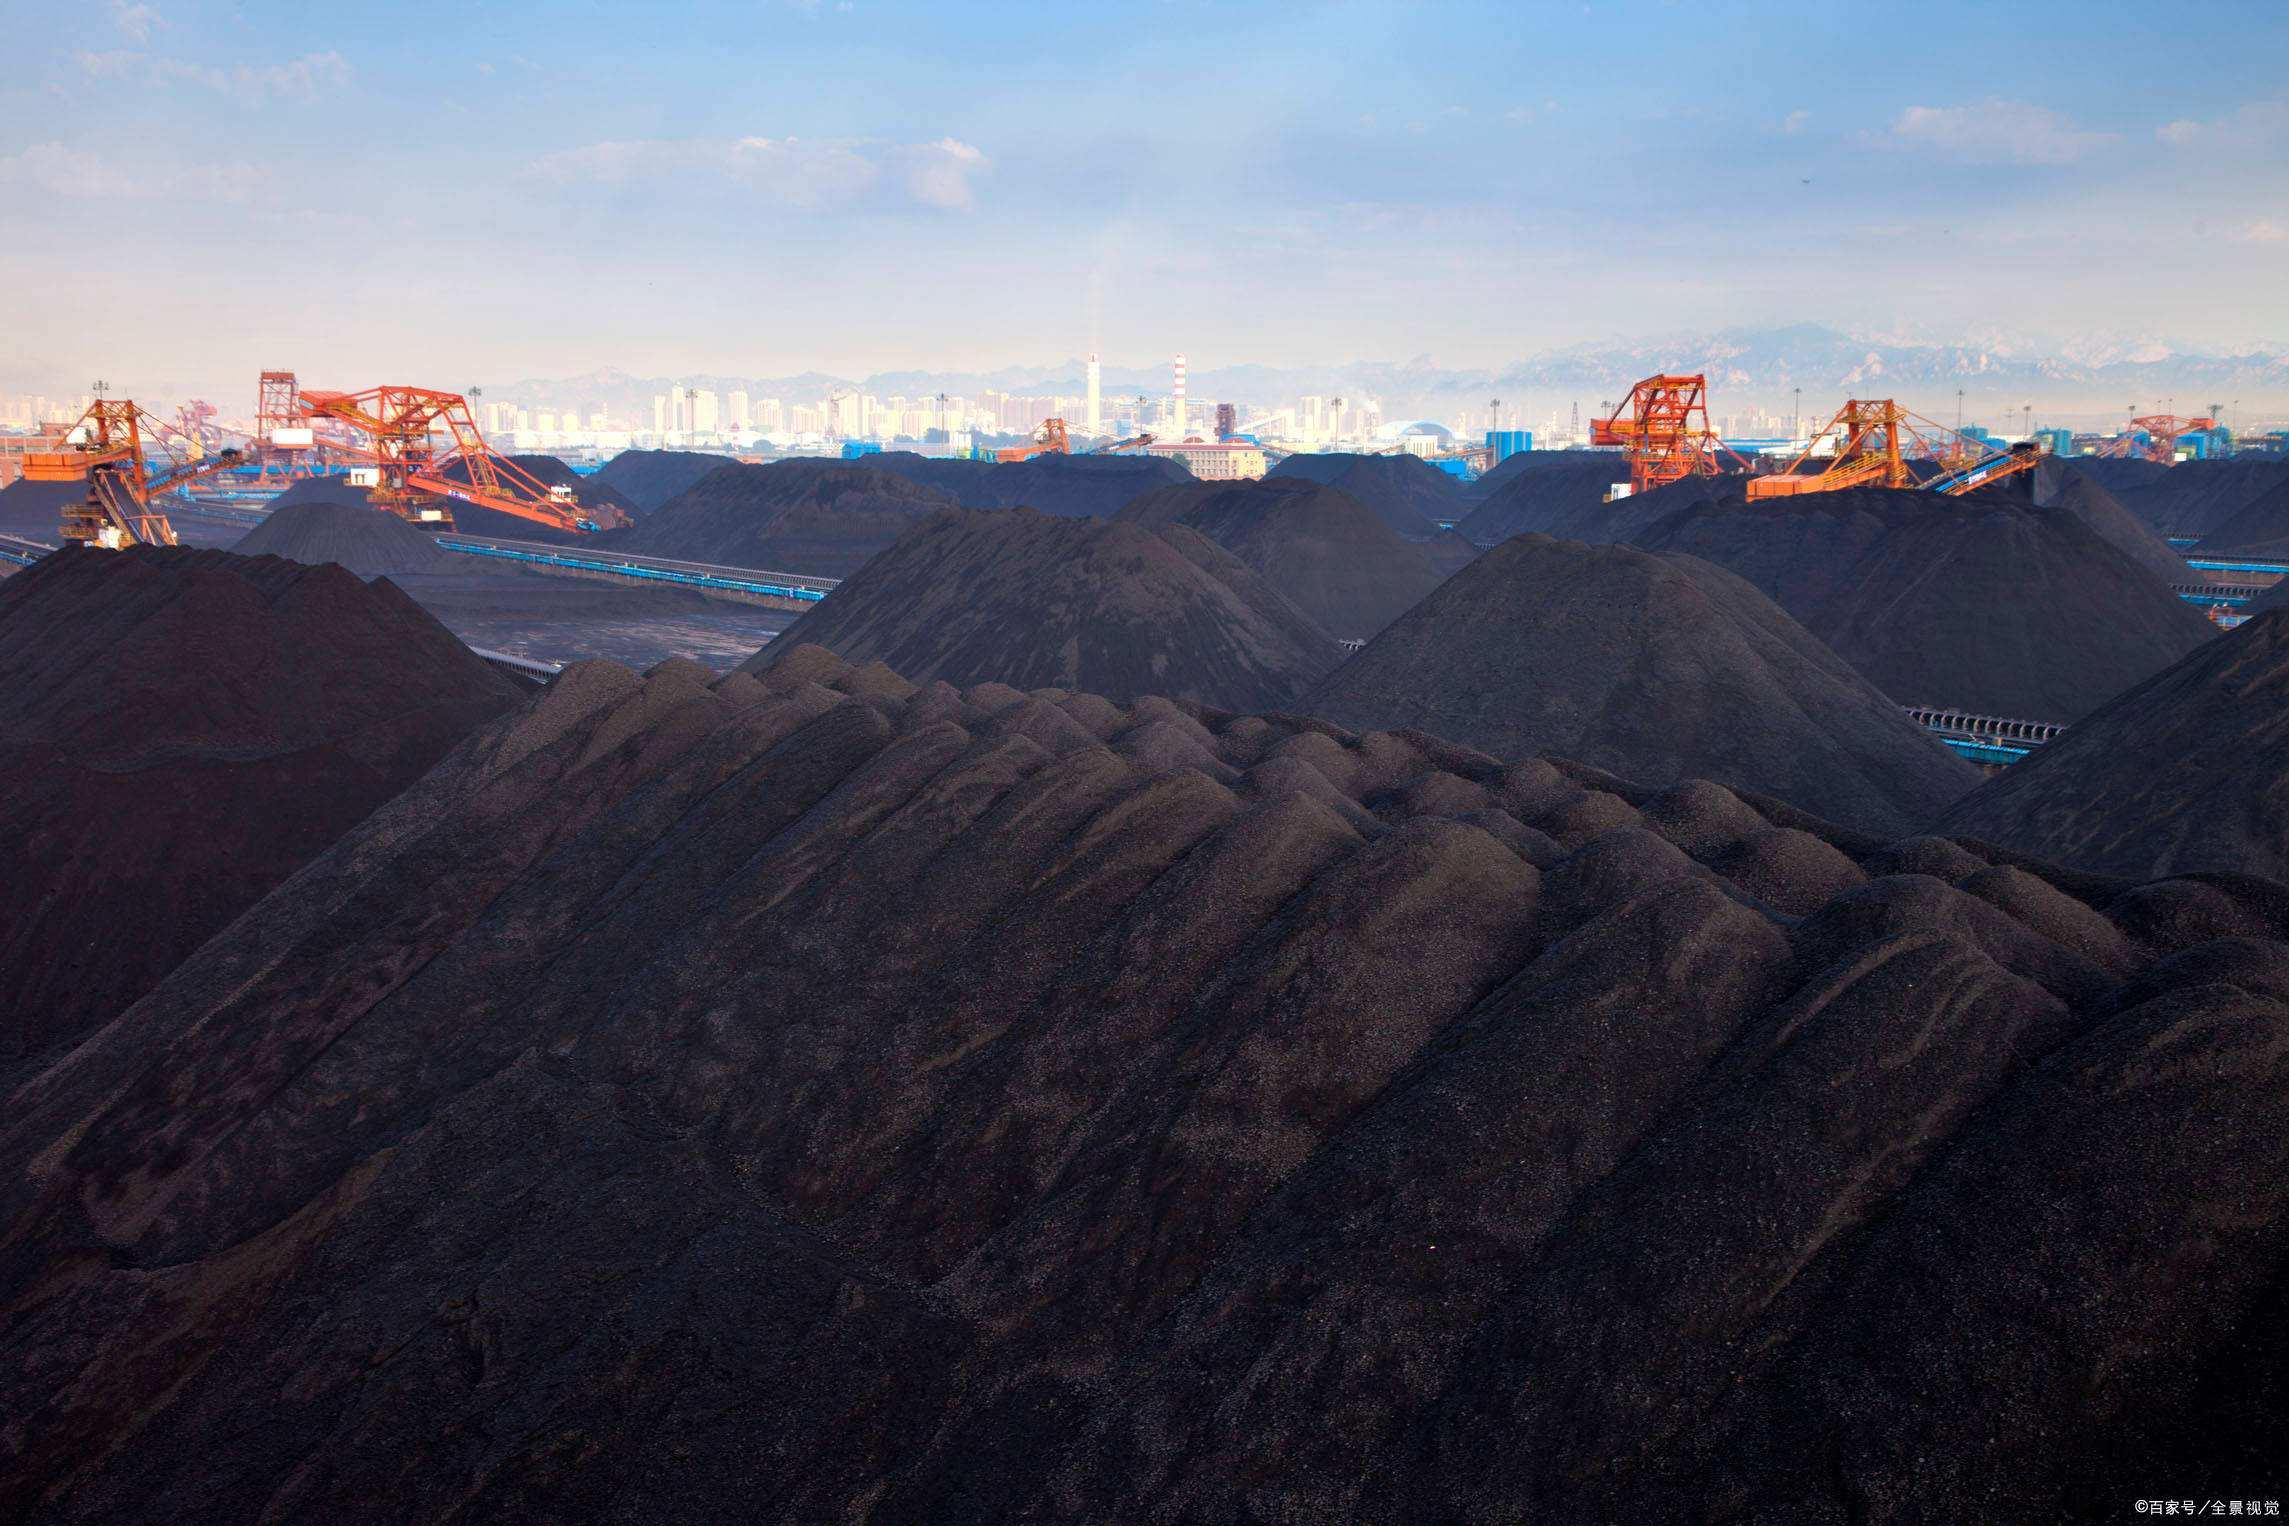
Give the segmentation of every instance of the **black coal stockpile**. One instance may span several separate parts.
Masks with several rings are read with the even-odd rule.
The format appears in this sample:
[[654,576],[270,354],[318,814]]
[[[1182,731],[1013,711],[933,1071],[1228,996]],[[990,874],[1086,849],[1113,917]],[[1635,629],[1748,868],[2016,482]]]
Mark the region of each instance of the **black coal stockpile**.
[[728,458],[718,454],[668,450],[627,450],[614,455],[589,480],[610,489],[628,502],[639,517],[677,496],[704,477],[730,463]]
[[1442,523],[1454,523],[1466,512],[1460,483],[1453,477],[1417,457],[1402,454],[1380,455],[1330,453],[1289,455],[1269,474],[1275,478],[1302,478],[1339,489],[1363,503],[1392,530],[1407,540],[1423,541],[1435,538]]
[[1134,497],[1156,488],[1193,482],[1193,475],[1174,460],[1143,456],[1044,453],[1022,462],[992,464],[929,458],[909,453],[884,453],[865,457],[867,464],[954,494],[962,506],[972,508],[1028,507],[1052,516],[1110,518]]
[[50,483],[20,479],[0,489],[0,533],[29,539],[51,546],[61,545],[60,525],[63,511],[67,505],[85,500],[87,493],[86,482]]
[[2289,1226],[2289,958],[2281,888],[2262,881],[2084,879],[1926,837],[1884,846],[1702,782],[1658,790],[1428,739],[998,685],[914,687],[810,649],[755,675],[583,666],[450,759],[194,956],[135,1011],[20,1087],[0,1115],[1,1515],[45,1521],[1373,1520],[2064,1519],[2155,1495],[2265,1497],[2289,1451],[2279,1250]]
[[1703,777],[1770,794],[1837,821],[1888,834],[1914,829],[1978,781],[1979,777],[1824,645],[1743,580],[1694,558],[1525,535],[1496,547],[1405,614],[1307,697],[1303,709],[1358,729],[1416,728],[1504,757],[1534,755],[1575,759],[1651,785]]
[[2048,458],[2030,474],[2019,478],[2032,501],[2040,507],[2067,510],[2167,585],[2194,580],[2183,557],[2075,459]]
[[1895,700],[2033,721],[2070,722],[2186,655],[2214,635],[2214,627],[2155,575],[2103,538],[2071,510],[2038,508],[2009,488],[1952,498],[1917,490],[1861,489],[1750,503],[1737,480],[1717,484],[1724,495],[1673,513],[1631,537],[1642,548],[1699,555],[1745,577]]
[[950,511],[925,521],[843,583],[748,665],[768,668],[797,643],[814,642],[857,662],[880,662],[914,678],[1089,690],[1121,701],[1157,694],[1235,709],[1285,707],[1334,666],[1343,653],[1335,640],[1243,561],[1180,523],[1148,529],[1130,523],[1061,519],[1027,510]]
[[467,558],[439,548],[432,536],[392,514],[378,511],[365,502],[362,490],[338,488],[339,497],[296,485],[275,502],[266,519],[231,548],[244,556],[272,555],[307,564],[336,563],[367,579],[387,575],[444,574],[470,570]]
[[2160,481],[2170,471],[2169,467],[2140,458],[2077,456],[2072,459],[2077,467],[2130,506],[2136,502],[2135,493]]
[[2209,557],[2253,557],[2276,561],[2289,554],[2289,471],[2282,472],[2277,485],[2245,504],[2199,542],[2193,554]]
[[[2126,508],[2165,537],[2203,539],[2223,531],[2243,509],[2289,484],[2289,461],[2250,456],[2206,461],[2191,460],[2166,468],[2154,463],[2134,463],[2147,468],[2150,478],[2136,487],[2114,489]],[[2077,464],[2088,469],[2090,463],[2079,458]]]
[[1133,501],[1116,518],[1149,527],[1174,522],[1197,530],[1256,570],[1324,630],[1341,638],[1367,639],[1421,599],[1442,581],[1422,546],[1407,542],[1349,493],[1305,478],[1269,478],[1254,482],[1202,483],[1156,490]]
[[1512,465],[1529,458],[1515,455],[1480,481],[1476,507],[1457,526],[1459,533],[1478,546],[1492,546],[1523,532],[1584,541],[1618,540],[1627,537],[1623,527],[1647,518],[1644,501],[1622,500],[1609,504],[1606,497],[1615,485],[1629,482],[1628,461],[1614,452],[1547,452],[1529,468]]
[[557,456],[542,454],[519,454],[508,458],[545,487],[569,486],[577,501],[602,524],[614,523],[614,516],[633,522],[642,512],[634,502],[612,484],[602,479],[602,471],[583,475]]
[[2289,881],[2289,607],[2261,613],[2166,671],[2123,694],[1958,803],[1942,817],[1940,831],[1979,838],[2080,868],[2138,876],[2205,871],[2240,872]]
[[[506,459],[543,487],[569,486],[583,511],[604,530],[622,528],[637,516],[634,504],[610,484],[579,474],[557,457],[545,455],[514,455]],[[458,532],[474,536],[567,544],[580,542],[591,532],[559,528],[555,523],[455,499],[450,505]],[[470,473],[464,463],[451,463],[442,474],[456,481],[470,481]]]
[[430,766],[470,730],[518,702],[518,692],[391,585],[366,585],[343,569],[174,547],[115,552],[64,550],[0,584],[0,931],[0,1077],[27,1057],[74,1041],[125,1008],[200,943]]
[[613,545],[617,548],[656,556],[832,577],[846,577],[932,512],[955,506],[951,496],[872,467],[816,459],[761,465],[724,465],[655,511]]

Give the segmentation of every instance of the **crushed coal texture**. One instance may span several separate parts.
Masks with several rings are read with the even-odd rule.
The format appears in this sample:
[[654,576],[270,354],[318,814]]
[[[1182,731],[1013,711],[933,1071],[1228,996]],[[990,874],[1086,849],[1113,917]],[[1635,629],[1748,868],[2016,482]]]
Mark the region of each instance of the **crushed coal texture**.
[[231,548],[245,556],[272,555],[311,565],[333,562],[365,578],[393,575],[446,574],[468,570],[469,557],[440,549],[433,537],[394,515],[378,511],[365,502],[362,490],[342,488],[338,497],[306,493],[299,484],[277,500],[264,520]]
[[688,489],[707,475],[731,463],[728,457],[714,453],[642,449],[618,452],[593,475],[592,481],[610,488],[628,502],[640,518]]
[[1616,483],[1627,484],[1630,474],[1626,458],[1614,452],[1529,452],[1509,457],[1477,482],[1473,495],[1477,503],[1456,527],[1461,536],[1482,547],[1492,546],[1521,533],[1537,533],[1584,541],[1626,539],[1613,527],[1642,518],[1643,501],[1620,500],[1608,505],[1606,497]]
[[1425,545],[1408,542],[1348,492],[1308,478],[1271,478],[1248,482],[1198,483],[1149,491],[1123,508],[1116,519],[1148,527],[1177,522],[1196,530],[1246,562],[1326,631],[1340,638],[1366,639],[1420,600],[1443,580]]
[[2266,611],[2117,698],[1962,800],[1940,818],[1939,831],[1982,838],[2042,858],[2103,872],[2144,876],[2203,871],[2239,872],[2289,880],[2289,607]]
[[0,935],[0,1074],[113,1018],[205,939],[423,772],[472,729],[518,703],[519,692],[388,582],[367,584],[342,569],[178,547],[100,552],[66,548],[0,585],[0,881],[7,906]]
[[584,665],[459,750],[200,950],[133,1010],[15,1089],[0,1114],[0,1515],[33,1521],[1232,1520],[2062,1519],[2153,1495],[2264,1496],[2289,1450],[2280,1254],[2289,1190],[2289,892],[2269,880],[2082,877],[1931,837],[1886,843],[1704,780],[1650,790],[1580,766],[1497,759],[1433,738],[1053,690],[921,683],[805,648],[757,674]]
[[1268,474],[1275,479],[1299,478],[1339,489],[1366,505],[1382,522],[1406,540],[1421,542],[1438,538],[1440,524],[1456,522],[1466,510],[1460,481],[1417,457],[1403,454],[1322,453],[1289,455]]
[[1181,523],[1149,528],[1129,523],[1060,518],[1024,510],[946,510],[922,522],[839,586],[748,665],[767,668],[796,643],[816,643],[857,662],[879,662],[915,679],[1081,689],[1120,701],[1156,694],[1234,709],[1282,708],[1296,699],[1343,656],[1337,641],[1245,562]]
[[1139,494],[1160,487],[1190,483],[1196,480],[1182,465],[1170,459],[1146,456],[1043,453],[1023,462],[988,463],[931,458],[908,452],[884,452],[864,457],[866,464],[951,493],[963,507],[983,509],[1025,506],[1050,516],[1110,518]]
[[[604,480],[602,472],[582,474],[558,457],[545,454],[516,454],[507,458],[545,487],[567,486],[571,488],[577,501],[602,524],[614,523],[616,518],[627,521],[638,519],[643,511],[611,482]],[[451,474],[466,480],[466,472],[454,467]]]
[[939,510],[956,506],[953,496],[870,466],[798,459],[769,465],[724,465],[655,510],[643,522],[611,542],[618,549],[655,556],[839,578],[852,574],[916,523]]
[[2279,561],[2289,554],[2289,471],[2282,472],[2274,486],[2243,505],[2199,542],[2193,553],[2206,557],[2237,557]]
[[20,479],[0,489],[0,533],[25,538],[50,546],[61,545],[60,528],[64,509],[71,504],[84,501],[88,489],[84,482],[52,483]]
[[[2190,460],[2168,467],[2146,462],[2128,463],[2147,468],[2149,478],[2138,486],[2113,488],[2125,507],[2162,536],[2204,541],[2224,531],[2242,510],[2289,485],[2289,461],[2249,456],[2211,460]],[[2088,471],[2098,463],[2079,457],[2076,464]]]
[[1977,782],[1979,777],[1834,653],[1742,579],[1694,558],[1524,535],[1491,550],[1397,621],[1305,698],[1302,709],[1358,729],[1409,728],[1443,736],[1501,757],[1566,757],[1654,785],[1701,777],[1774,795],[1831,819],[1887,834],[1912,830]]

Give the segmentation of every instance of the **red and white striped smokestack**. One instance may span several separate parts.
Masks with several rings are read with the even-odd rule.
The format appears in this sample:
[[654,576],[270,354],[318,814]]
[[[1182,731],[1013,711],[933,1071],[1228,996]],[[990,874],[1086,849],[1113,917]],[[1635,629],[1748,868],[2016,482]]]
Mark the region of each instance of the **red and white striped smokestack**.
[[1174,367],[1173,416],[1177,436],[1182,439],[1186,423],[1186,358],[1180,353],[1175,358]]

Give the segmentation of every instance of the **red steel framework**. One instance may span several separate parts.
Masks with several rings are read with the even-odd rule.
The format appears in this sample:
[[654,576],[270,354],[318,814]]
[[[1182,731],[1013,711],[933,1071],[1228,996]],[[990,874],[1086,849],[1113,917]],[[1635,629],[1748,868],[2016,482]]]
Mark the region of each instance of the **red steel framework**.
[[[302,418],[342,425],[366,443],[379,479],[370,494],[372,505],[422,527],[445,530],[453,527],[452,501],[472,503],[558,530],[591,532],[623,522],[617,511],[602,511],[610,523],[599,523],[566,486],[546,485],[488,446],[463,395],[420,387],[384,385],[355,393],[303,390],[296,403]],[[440,435],[451,441],[442,452],[438,448]],[[458,467],[467,481],[448,475]]]
[[[2218,427],[2215,418],[2207,416],[2183,417],[2165,414],[2132,417],[2126,430],[2106,443],[2097,453],[2103,457],[2141,457],[2164,465],[2175,464],[2178,439],[2185,434],[2207,431]],[[2148,438],[2142,447],[2136,438],[2142,431]]]
[[[116,550],[137,544],[176,545],[178,537],[158,500],[195,480],[238,464],[241,454],[234,449],[209,453],[196,437],[185,435],[130,400],[98,398],[66,434],[66,449],[25,456],[25,476],[30,480],[65,482],[86,479],[86,497],[63,508],[59,533],[64,539],[93,547]],[[173,458],[154,469],[146,448],[168,452]]]
[[[1920,417],[1891,399],[1847,401],[1799,454],[1774,473],[1751,478],[1746,491],[1751,501],[1837,491],[1855,487],[1924,488],[1954,497],[2035,467],[2042,457],[2034,449],[1998,447]],[[1914,458],[1930,460],[1943,468],[1938,475],[1921,482],[1908,462]],[[1800,469],[1821,458],[1814,453],[1825,443],[1832,447],[1825,466],[1814,473]]]
[[1592,445],[1624,448],[1629,462],[1633,495],[1693,475],[1712,475],[1718,470],[1716,438],[1708,423],[1705,374],[1661,374],[1637,381],[1626,400],[1609,417],[1592,420]]

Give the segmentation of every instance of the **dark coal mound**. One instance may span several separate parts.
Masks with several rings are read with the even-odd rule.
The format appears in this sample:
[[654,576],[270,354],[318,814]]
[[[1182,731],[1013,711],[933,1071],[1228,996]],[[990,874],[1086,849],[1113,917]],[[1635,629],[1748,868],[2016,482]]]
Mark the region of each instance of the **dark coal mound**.
[[1150,530],[1132,524],[1064,520],[1030,511],[951,511],[925,521],[843,583],[747,665],[766,669],[799,642],[814,642],[857,662],[878,661],[919,679],[1087,690],[1122,700],[1158,694],[1228,708],[1277,708],[1290,704],[1342,657],[1337,642],[1246,564],[1182,524]]
[[665,504],[615,544],[623,549],[656,556],[832,577],[848,576],[930,513],[955,506],[952,496],[871,467],[816,460],[796,460],[766,465],[725,465]]
[[2166,585],[2187,582],[2193,577],[2183,558],[2074,459],[2049,458],[2024,478],[2032,501],[2040,507],[2069,510],[2099,535],[2131,558]]
[[2075,466],[2130,506],[2135,492],[2159,482],[2172,468],[2140,458],[2105,458],[2093,456],[2076,456],[2072,458]]
[[[1619,458],[1612,452],[1588,452],[1577,450],[1536,450],[1513,454],[1464,488],[1466,498],[1482,500],[1505,487],[1520,476],[1554,467],[1564,471],[1581,468],[1593,457],[1609,464]],[[1626,470],[1611,480],[1627,480]]]
[[[605,531],[624,528],[638,515],[634,503],[598,476],[582,476],[557,457],[533,454],[509,456],[508,460],[544,487],[567,486],[590,519]],[[577,543],[594,532],[561,529],[556,525],[480,505],[456,500],[452,504],[456,531],[474,536],[558,543]],[[446,466],[444,476],[464,483],[472,479],[465,465],[456,463]]]
[[2100,872],[2142,875],[2228,870],[2289,880],[2289,609],[2275,609],[2252,620],[2117,698],[1947,811],[1939,828]]
[[687,490],[705,476],[732,463],[728,457],[710,453],[664,450],[628,450],[613,456],[589,480],[611,490],[630,504],[639,518]]
[[1403,616],[1305,698],[1305,711],[1362,729],[1406,727],[1445,736],[1503,758],[1533,755],[1570,758],[1656,785],[1702,777],[1775,795],[1834,820],[1886,834],[1912,830],[1977,782],[1979,777],[1833,653],[1743,580],[1694,558],[1584,545],[1528,534],[1494,549]]
[[2187,462],[2166,468],[2143,462],[2153,476],[2141,486],[2115,490],[2127,509],[2165,537],[2204,539],[2223,530],[2243,509],[2289,485],[2289,461],[2251,457]]
[[584,475],[556,456],[542,454],[519,454],[508,458],[545,486],[570,486],[578,502],[601,524],[610,525],[620,522],[634,522],[644,511],[603,477],[602,471]]
[[1421,547],[1407,542],[1349,493],[1302,478],[1268,478],[1257,482],[1203,483],[1160,489],[1135,499],[1116,518],[1150,527],[1177,522],[1199,531],[1257,571],[1323,629],[1341,638],[1369,638],[1439,585],[1442,578]]
[[1428,541],[1438,537],[1440,524],[1459,521],[1466,509],[1458,480],[1412,455],[1292,454],[1271,471],[1274,478],[1300,478],[1337,488],[1364,504],[1395,533],[1411,541]]
[[52,483],[20,479],[0,489],[0,533],[26,538],[53,546],[61,544],[60,526],[63,510],[69,504],[83,501],[88,491],[84,482]]
[[1430,740],[1072,694],[908,684],[806,650],[757,675],[586,666],[447,761],[0,1110],[2,1514],[51,1520],[1670,1520],[1716,1501],[1735,1519],[2065,1519],[2174,1487],[2227,1498],[2275,1490],[2289,1421],[2268,1398],[2289,1356],[2277,1284],[2289,1194],[2289,958],[2278,885],[2075,878],[1927,838],[1884,847],[1705,782],[1660,791]]
[[2279,485],[2241,507],[2233,515],[2199,542],[2195,553],[2206,556],[2242,556],[2277,560],[2289,555],[2289,474],[2284,475]]
[[1477,505],[1457,526],[1459,533],[1478,546],[1492,546],[1524,532],[1593,543],[1626,539],[1634,529],[1683,504],[1675,495],[1695,500],[1711,491],[1707,480],[1674,485],[1646,498],[1605,501],[1614,485],[1629,482],[1628,462],[1615,452],[1549,452],[1545,461],[1501,475],[1503,469],[1526,457],[1511,457],[1481,480]]
[[0,874],[8,909],[0,935],[0,1073],[41,1051],[73,1042],[126,1007],[199,944],[435,762],[468,731],[518,702],[518,692],[390,584],[365,584],[343,569],[213,551],[145,548],[116,554],[66,549],[0,584]]
[[294,500],[300,485],[281,495],[265,520],[236,543],[232,550],[247,556],[273,555],[309,565],[335,563],[367,579],[387,575],[442,574],[467,571],[467,559],[439,548],[432,537],[392,514],[380,512],[358,499],[320,497],[313,493]]
[[1727,494],[1670,515],[1632,537],[1644,549],[1685,552],[1722,565],[1754,584],[1887,694],[1902,703],[1948,706],[2014,719],[2070,722],[2188,654],[2216,632],[2201,614],[2071,511],[2038,508],[2008,488],[1951,498],[1915,490],[1864,489],[1750,503],[1737,482],[1719,484]]
[[910,453],[886,453],[865,457],[866,464],[951,493],[962,506],[972,508],[1028,507],[1052,516],[1109,518],[1137,495],[1161,487],[1196,481],[1180,464],[1166,458],[1047,453],[1023,462],[993,464],[928,458]]

